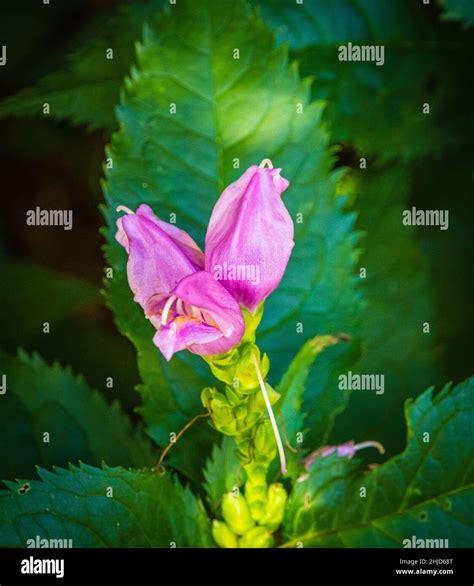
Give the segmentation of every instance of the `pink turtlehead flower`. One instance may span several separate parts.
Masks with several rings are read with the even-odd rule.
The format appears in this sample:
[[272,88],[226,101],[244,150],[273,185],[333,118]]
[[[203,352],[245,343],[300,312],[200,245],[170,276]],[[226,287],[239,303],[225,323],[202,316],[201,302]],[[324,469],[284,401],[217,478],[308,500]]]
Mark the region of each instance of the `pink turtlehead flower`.
[[239,343],[244,331],[244,321],[239,305],[226,290],[209,274],[203,271],[204,261],[202,252],[187,233],[157,218],[148,206],[142,204],[135,213],[120,205],[120,209],[128,214],[118,219],[116,239],[128,252],[127,274],[130,287],[134,294],[134,298],[143,308],[146,314],[157,330],[153,341],[168,361],[176,351],[186,349],[198,354],[218,354],[229,350]]
[[265,159],[260,166],[253,165],[235,182],[227,187],[221,195],[214,208],[209,222],[205,244],[205,269],[212,274],[232,295],[239,303],[254,312],[257,307],[278,285],[286,269],[293,246],[294,227],[293,222],[281,198],[281,193],[287,189],[289,182],[280,175],[281,169],[274,169],[270,161]]
[[293,247],[293,222],[281,199],[281,194],[290,183],[280,175],[281,169],[273,169],[270,161],[264,160],[260,166],[253,165],[234,183],[226,188],[215,205],[207,231],[205,256],[187,233],[159,219],[147,205],[140,205],[135,212],[119,205],[118,211],[124,211],[128,214],[118,219],[116,239],[128,252],[127,277],[136,302],[140,304],[156,330],[153,341],[168,361],[175,352],[185,349],[201,355],[222,354],[239,344],[245,328],[241,305],[252,311],[276,288],[284,273]]

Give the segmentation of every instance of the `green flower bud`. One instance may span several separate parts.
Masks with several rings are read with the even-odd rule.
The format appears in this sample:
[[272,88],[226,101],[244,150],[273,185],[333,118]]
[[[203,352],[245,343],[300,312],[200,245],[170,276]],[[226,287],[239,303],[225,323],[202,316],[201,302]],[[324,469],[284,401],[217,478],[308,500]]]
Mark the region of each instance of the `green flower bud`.
[[261,524],[266,526],[273,531],[279,527],[283,519],[287,497],[287,493],[282,484],[278,483],[274,483],[269,486],[268,491],[268,496],[265,509],[265,513],[261,521]]
[[267,467],[264,465],[251,464],[253,465],[246,466],[245,470],[248,478],[251,482],[255,484],[266,485],[266,481]]
[[277,448],[270,420],[266,418],[262,420],[260,424],[258,425],[254,440],[254,458],[256,462],[269,462],[275,458],[277,452]]
[[214,388],[206,387],[201,393],[201,400],[204,406],[211,412],[211,416],[213,427],[219,431],[228,435],[233,435],[236,433],[237,427],[235,415],[233,409],[225,395],[219,392]]
[[239,546],[237,537],[231,530],[225,522],[216,520],[213,520],[212,525],[212,533],[214,540],[219,547],[224,548],[238,548]]
[[252,412],[253,413],[248,413],[245,419],[246,426],[249,428],[254,426],[259,419],[261,418],[261,414],[260,413]]
[[235,377],[238,381],[239,384],[237,390],[242,393],[250,393],[257,389],[259,384],[254,362],[252,357],[255,357],[259,363],[260,369],[264,378],[268,373],[269,367],[269,361],[267,356],[265,354],[261,359],[259,348],[254,344],[245,344],[241,346],[240,357],[235,368]]
[[222,503],[222,515],[232,531],[238,535],[242,535],[251,528],[255,524],[251,516],[247,502],[244,496],[239,492],[231,492],[223,494]]
[[266,479],[267,467],[263,465],[258,465],[253,462],[244,467],[248,478],[245,485],[245,495],[250,511],[252,517],[257,523],[264,517],[267,498],[267,484]]
[[275,543],[273,537],[270,532],[266,528],[262,527],[254,527],[245,533],[241,538],[238,545],[242,548],[268,548],[273,547]]
[[247,414],[247,405],[245,404],[241,404],[234,407],[234,412],[237,419],[242,421],[246,418]]
[[237,426],[237,422],[235,420],[228,424],[223,424],[218,426],[214,424],[215,429],[225,435],[234,436],[237,434],[238,430]]
[[[249,507],[252,518],[256,523],[260,523],[262,518],[263,518],[265,513],[266,495],[263,498],[249,502]],[[261,491],[264,493],[266,491]]]

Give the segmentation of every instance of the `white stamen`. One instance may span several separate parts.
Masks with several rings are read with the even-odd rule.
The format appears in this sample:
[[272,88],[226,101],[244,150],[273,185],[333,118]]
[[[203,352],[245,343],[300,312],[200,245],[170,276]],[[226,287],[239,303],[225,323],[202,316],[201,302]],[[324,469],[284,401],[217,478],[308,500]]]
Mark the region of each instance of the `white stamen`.
[[190,305],[192,317],[202,320],[202,317],[200,312],[199,309],[194,306]]
[[268,166],[269,169],[273,169],[273,165],[271,160],[267,158],[263,160],[262,161],[259,166],[259,168],[265,168],[265,166]]
[[368,447],[372,447],[376,448],[379,452],[380,454],[384,454],[385,452],[384,446],[380,443],[376,441],[365,441],[354,445],[354,449],[357,451]]
[[178,298],[176,306],[178,314],[183,315],[184,311],[183,307],[183,303],[182,299]]
[[167,320],[169,311],[172,305],[177,298],[177,296],[175,295],[171,295],[166,302],[164,307],[163,310],[161,318],[161,323],[163,326],[167,324]]
[[125,206],[121,205],[119,205],[116,209],[117,212],[123,211],[128,214],[134,214],[134,212],[129,208]]
[[279,455],[280,461],[280,465],[282,474],[286,474],[287,471],[286,466],[286,461],[285,454],[278,428],[271,405],[259,367],[258,362],[255,356],[256,355],[252,355],[252,359],[256,370],[258,379],[260,386],[265,402],[270,420],[272,425],[276,443],[278,448]]

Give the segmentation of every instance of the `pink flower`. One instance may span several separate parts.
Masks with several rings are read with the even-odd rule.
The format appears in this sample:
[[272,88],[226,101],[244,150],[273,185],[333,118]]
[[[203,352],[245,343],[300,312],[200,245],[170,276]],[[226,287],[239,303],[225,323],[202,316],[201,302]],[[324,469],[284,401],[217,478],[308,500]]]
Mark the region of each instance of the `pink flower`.
[[293,245],[293,222],[280,197],[289,184],[280,174],[280,169],[273,169],[270,161],[266,160],[259,166],[251,166],[240,179],[225,189],[215,206],[208,226],[205,257],[197,245],[187,233],[159,219],[147,205],[142,205],[134,212],[122,206],[116,209],[128,214],[118,219],[116,239],[128,252],[127,277],[136,302],[140,304],[156,330],[153,340],[168,361],[175,352],[185,349],[201,355],[208,355],[224,353],[239,344],[244,332],[244,321],[240,304],[253,311],[277,286],[285,271]]
[[146,315],[157,329],[153,340],[168,361],[176,351],[186,349],[198,354],[218,354],[229,350],[239,343],[244,331],[244,321],[239,305],[226,290],[209,274],[202,270],[204,264],[203,255],[199,248],[187,233],[157,218],[148,206],[142,204],[135,213],[123,207],[118,208],[128,213],[117,221],[118,231],[115,238],[128,252],[127,272],[129,284],[134,294],[134,298],[145,310]]
[[294,228],[292,219],[281,199],[281,193],[287,189],[289,182],[280,175],[281,169],[274,169],[269,160],[264,160],[260,166],[253,165],[235,182],[226,188],[215,205],[208,226],[205,245],[205,269],[216,277],[238,302],[253,312],[257,307],[278,285],[286,269],[293,245]]
[[180,281],[171,293],[153,295],[147,303],[146,312],[157,330],[153,340],[168,361],[175,352],[186,348],[199,355],[219,354],[228,351],[239,343],[244,333],[244,321],[239,305],[227,291],[206,271],[199,271],[191,274]]

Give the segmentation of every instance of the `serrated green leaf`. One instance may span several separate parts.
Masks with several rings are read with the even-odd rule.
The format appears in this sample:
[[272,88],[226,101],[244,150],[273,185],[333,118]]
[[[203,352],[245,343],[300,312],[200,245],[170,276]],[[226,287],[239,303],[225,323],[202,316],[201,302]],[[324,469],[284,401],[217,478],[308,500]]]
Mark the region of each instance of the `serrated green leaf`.
[[433,389],[429,389],[415,401],[407,401],[406,414],[408,429],[407,447],[403,453],[369,472],[363,470],[359,461],[338,457],[334,454],[326,458],[318,458],[311,468],[307,479],[297,483],[289,499],[284,524],[284,547],[294,547],[298,542],[308,547],[402,547],[404,539],[449,539],[449,547],[468,547],[471,543],[473,518],[474,490],[473,449],[470,441],[474,406],[474,378],[451,389],[449,384],[433,398]]
[[[354,216],[344,212],[344,199],[334,195],[340,172],[332,173],[327,133],[321,126],[321,104],[309,104],[309,83],[300,81],[295,66],[289,66],[285,48],[274,48],[272,35],[245,3],[226,0],[218,5],[209,1],[196,3],[185,0],[178,3],[169,15],[161,15],[148,27],[118,113],[121,129],[114,137],[108,153],[113,160],[105,190],[108,207],[108,258],[116,274],[108,296],[119,326],[138,348],[144,400],[143,414],[153,436],[160,445],[167,443],[170,434],[203,410],[199,403],[199,391],[209,378],[199,359],[183,352],[167,364],[151,342],[153,331],[133,301],[124,276],[126,255],[114,242],[115,207],[122,204],[132,208],[146,202],[166,221],[173,212],[178,225],[202,243],[213,204],[225,186],[237,178],[245,168],[269,156],[292,183],[285,200],[296,223],[296,246],[283,282],[266,303],[266,311],[258,339],[273,361],[272,377],[278,378],[304,339],[319,331],[351,331],[360,301],[355,291],[351,273],[357,254],[355,249]],[[215,436],[202,421],[194,426],[171,451],[175,466],[195,476]],[[191,463],[185,445],[191,441],[196,456]],[[298,322],[304,323],[304,338],[297,332]],[[235,46],[240,48],[240,60],[232,57]],[[176,104],[176,114],[170,113],[170,104]],[[297,114],[298,103],[303,107],[303,114]]]
[[[13,116],[44,116],[43,107],[45,103],[49,104],[49,116],[54,119],[67,120],[74,124],[86,124],[90,130],[105,129],[110,132],[116,128],[114,109],[119,100],[120,88],[124,78],[128,73],[134,57],[135,43],[141,36],[144,21],[162,7],[163,0],[136,1],[132,6],[124,6],[108,20],[102,36],[93,38],[75,53],[69,55],[67,65],[61,70],[46,76],[33,86],[23,89],[19,93],[0,101],[0,117]],[[109,49],[113,50],[112,59],[106,55]]]
[[300,49],[315,45],[330,45],[334,46],[350,41],[354,43],[379,40],[385,43],[395,40],[411,38],[415,35],[416,27],[409,4],[405,2],[386,0],[382,4],[377,0],[308,0],[300,3],[284,0],[256,0],[253,2],[261,7],[262,14],[275,28],[278,40],[289,43],[291,49]]
[[220,445],[214,444],[211,456],[208,460],[204,472],[205,483],[204,487],[207,494],[207,499],[212,510],[216,510],[224,493],[230,491],[236,486],[240,486],[244,478],[244,474],[236,454],[236,446],[233,438],[225,435]]
[[[403,404],[411,388],[422,388],[425,384],[439,382],[436,364],[436,329],[427,262],[419,248],[416,238],[416,228],[403,225],[403,210],[409,206],[411,183],[408,171],[401,166],[389,165],[377,171],[353,173],[347,180],[355,182],[354,191],[359,195],[356,204],[359,211],[358,227],[367,232],[363,242],[364,252],[360,260],[360,267],[366,269],[366,278],[361,280],[367,304],[362,316],[358,333],[363,345],[361,360],[351,371],[366,374],[384,374],[384,394],[377,394],[373,391],[352,390],[348,408],[337,420],[332,443],[341,443],[351,439],[362,441],[369,439],[380,441],[390,453],[401,450],[404,439]],[[423,326],[427,321],[432,327],[429,333],[424,333]]]
[[[110,330],[104,310],[104,300],[98,288],[84,281],[49,270],[29,262],[9,258],[0,253],[0,272],[2,276],[2,326],[0,330],[0,347],[11,354],[15,354],[19,346],[29,352],[36,351],[47,361],[56,360],[61,363],[70,365],[74,371],[82,373],[90,385],[120,400],[122,405],[131,411],[138,401],[133,389],[139,377],[135,364],[135,355],[132,346],[117,333]],[[45,336],[42,326],[47,322],[51,331]],[[106,387],[108,378],[112,378],[113,388]]]
[[[356,164],[360,157],[375,159],[379,165],[396,158],[407,161],[429,155],[439,157],[442,152],[456,146],[462,138],[453,118],[447,115],[452,103],[452,76],[449,72],[445,57],[426,49],[409,45],[391,52],[387,46],[384,65],[380,68],[371,62],[341,62],[335,49],[331,47],[309,49],[297,55],[304,73],[314,75],[317,81],[314,86],[314,98],[327,100],[326,116],[336,142],[349,143],[355,150]],[[429,113],[424,112],[424,107],[429,107]],[[411,92],[405,92],[408,84]]]
[[[300,473],[302,456],[310,449],[311,445],[323,443],[332,429],[336,415],[346,407],[349,398],[346,392],[335,393],[331,377],[339,371],[342,364],[349,359],[351,363],[355,357],[353,347],[349,353],[345,348],[335,352],[330,351],[338,349],[330,347],[343,340],[344,336],[327,335],[314,337],[302,346],[286,371],[276,389],[282,396],[276,407],[280,423],[280,429],[285,439],[287,467],[289,475],[294,481]],[[271,473],[277,470],[277,462],[273,461]],[[316,366],[312,365],[318,357]],[[322,357],[326,357],[326,361],[322,362]]]
[[[303,411],[303,397],[310,371],[317,356],[325,349],[338,343],[340,339],[336,336],[316,336],[302,346],[286,371],[276,389],[281,394],[281,398],[277,405],[279,413],[288,441],[294,446],[302,442],[297,442],[297,433],[304,433],[306,415]],[[310,393],[317,406],[316,408],[322,420],[326,419],[321,413],[321,408],[330,411],[329,416],[340,407],[340,403],[343,393],[336,395],[332,392],[330,397],[318,397],[318,391],[323,389],[317,389]],[[328,402],[336,396],[337,407],[328,407]],[[319,421],[318,430],[328,426],[324,421]]]
[[[183,427],[197,415],[204,412],[200,399],[200,390],[210,383],[210,375],[206,364],[195,356],[183,352],[173,358],[173,363],[167,363],[152,342],[154,330],[141,309],[133,300],[122,265],[120,270],[114,269],[114,278],[108,289],[108,302],[115,315],[117,327],[133,344],[137,351],[138,367],[143,384],[138,387],[144,405],[138,408],[144,420],[148,433],[159,446],[166,447],[171,440],[173,433],[177,435]],[[189,428],[179,441],[174,444],[163,465],[171,464],[193,480],[200,480],[206,455],[212,444],[218,437],[204,419],[199,419]],[[188,457],[192,445],[193,458]]]
[[[466,110],[463,97],[472,83],[471,69],[466,59],[472,52],[472,38],[439,25],[436,12],[431,6],[395,0],[386,0],[382,3],[372,0],[308,0],[302,4],[278,0],[265,0],[260,3],[265,17],[275,26],[279,40],[290,44],[304,74],[314,76],[313,99],[325,99],[328,104],[325,115],[331,129],[333,142],[348,142],[356,149],[358,157],[372,157],[382,164],[397,157],[407,161],[428,155],[439,156],[443,151],[454,148],[472,134],[465,127],[472,129],[472,118]],[[339,61],[339,48],[349,42],[356,46],[379,46],[384,48],[383,65],[372,62]],[[429,105],[429,113],[423,110]]]
[[[16,358],[0,351],[0,373],[6,376],[6,393],[0,396],[0,479],[32,476],[35,472],[35,465],[50,467],[54,465],[63,466],[79,460],[98,465],[104,460],[113,465],[142,467],[156,465],[157,455],[153,453],[150,443],[139,431],[133,430],[127,417],[122,412],[117,401],[110,406],[97,391],[91,391],[80,377],[76,377],[67,369],[63,369],[57,364],[49,367],[37,354],[30,357],[21,351]],[[43,441],[45,432],[49,434],[48,442]]]
[[29,539],[72,539],[72,547],[170,547],[173,542],[176,547],[212,547],[209,521],[201,503],[188,488],[184,488],[168,473],[164,475],[143,471],[134,471],[103,466],[102,470],[81,464],[80,468],[72,467],[68,470],[57,469],[54,474],[40,469],[39,474],[42,481],[30,481],[27,492],[19,492],[25,482],[9,483],[10,490],[0,490],[0,547],[25,547]]

